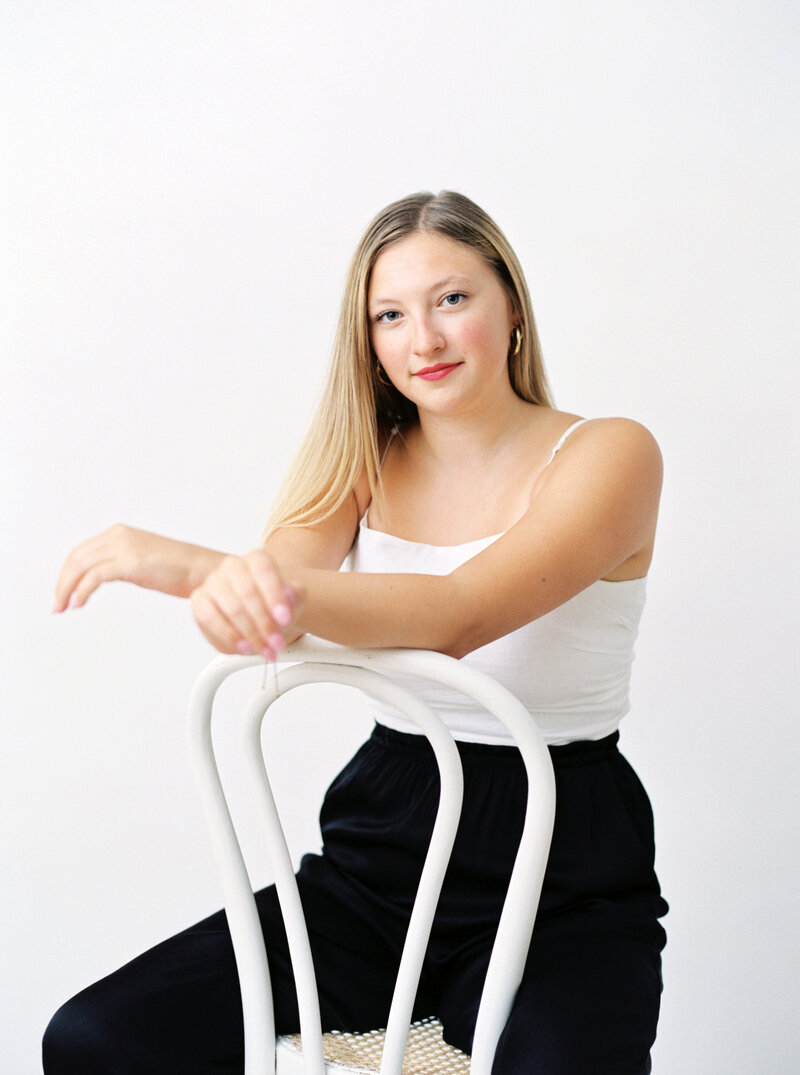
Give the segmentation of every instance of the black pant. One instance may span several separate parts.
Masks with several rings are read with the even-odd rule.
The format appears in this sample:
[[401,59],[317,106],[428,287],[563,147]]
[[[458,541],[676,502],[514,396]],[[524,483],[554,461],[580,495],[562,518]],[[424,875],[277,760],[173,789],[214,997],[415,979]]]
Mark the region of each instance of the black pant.
[[[653,868],[654,849],[651,807],[640,781],[616,747],[617,733],[606,739],[551,748],[556,773],[557,803],[554,836],[526,971],[498,1049],[494,1075],[643,1075],[650,1070],[649,1051],[655,1036],[661,989],[660,954],[666,938],[658,919],[667,912]],[[297,879],[309,926],[324,1029],[370,1029],[385,1025],[404,934],[438,800],[438,773],[428,740],[379,727],[328,789],[321,813],[324,853],[304,857]],[[242,1071],[242,1022],[234,959],[223,911],[151,949],[75,997],[56,1013],[44,1037],[46,1075],[145,1075]],[[527,789],[525,772],[516,748],[458,744],[465,772],[465,807],[436,916],[416,1003],[415,1017],[435,1014],[442,1020],[446,1040],[469,1053],[485,970],[522,826]],[[299,1024],[286,941],[273,887],[256,896],[269,953],[278,1033],[295,1032]]]

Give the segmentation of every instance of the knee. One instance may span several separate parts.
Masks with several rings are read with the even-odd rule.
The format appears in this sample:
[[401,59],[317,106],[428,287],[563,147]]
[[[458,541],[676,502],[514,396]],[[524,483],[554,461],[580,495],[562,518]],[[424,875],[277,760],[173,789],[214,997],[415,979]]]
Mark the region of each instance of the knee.
[[46,1075],[100,1075],[111,1070],[111,1058],[114,1054],[109,1035],[97,1006],[85,998],[85,994],[79,994],[58,1009],[47,1026],[42,1043],[43,1068]]
[[558,1025],[557,1020],[551,1022],[527,1021],[516,1012],[511,1016],[499,1041],[492,1068],[492,1075],[526,1075],[533,1070],[545,1072],[549,1075],[572,1075],[590,1072],[594,1075],[647,1075],[651,1070],[649,1047],[634,1035],[615,1037],[613,1032],[604,1034],[602,1028],[589,1028],[576,1019],[574,1026]]

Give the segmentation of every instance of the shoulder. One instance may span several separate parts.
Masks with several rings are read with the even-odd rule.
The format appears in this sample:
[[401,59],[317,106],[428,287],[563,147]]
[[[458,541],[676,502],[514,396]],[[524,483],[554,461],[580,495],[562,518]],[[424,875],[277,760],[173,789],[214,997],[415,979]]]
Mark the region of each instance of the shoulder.
[[659,500],[663,476],[663,461],[659,446],[654,436],[642,423],[626,417],[606,417],[581,420],[572,415],[561,415],[562,434],[568,433],[551,462],[543,472],[538,491],[549,485],[556,488],[574,484],[590,487],[594,493],[604,493],[613,489]]
[[649,467],[657,466],[659,470],[662,465],[662,455],[655,437],[641,422],[625,417],[610,417],[581,419],[576,416],[559,413],[566,436],[555,459],[563,461],[569,456],[577,455],[610,458],[617,457]]
[[586,443],[598,451],[611,452],[617,451],[646,463],[661,462],[662,458],[659,446],[653,434],[641,422],[625,417],[588,418],[574,433],[577,442],[580,433]]
[[663,476],[663,457],[658,443],[650,430],[640,422],[626,417],[611,417],[587,421],[584,428],[589,427],[587,431],[592,437],[595,450],[609,462],[617,463],[626,472],[633,470],[648,478],[660,488]]

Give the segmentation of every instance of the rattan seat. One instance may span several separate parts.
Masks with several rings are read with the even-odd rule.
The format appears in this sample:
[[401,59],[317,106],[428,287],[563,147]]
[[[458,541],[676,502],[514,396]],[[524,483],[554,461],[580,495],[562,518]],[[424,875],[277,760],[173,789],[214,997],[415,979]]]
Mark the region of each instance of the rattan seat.
[[[411,1024],[400,1075],[466,1075],[470,1069],[470,1057],[443,1041],[441,1024],[437,1019],[429,1018]],[[374,1030],[363,1033],[345,1033],[336,1031],[322,1034],[323,1054],[327,1070],[345,1075],[379,1075],[381,1061],[385,1039],[385,1030]],[[280,1037],[279,1048],[302,1054],[300,1034]]]

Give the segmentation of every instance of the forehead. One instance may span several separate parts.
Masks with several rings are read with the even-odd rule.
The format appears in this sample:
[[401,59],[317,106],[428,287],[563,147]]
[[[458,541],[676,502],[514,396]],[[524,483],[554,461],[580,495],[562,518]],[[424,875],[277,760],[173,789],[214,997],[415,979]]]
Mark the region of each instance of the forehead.
[[424,288],[455,275],[475,277],[488,275],[494,278],[495,274],[479,254],[466,245],[435,232],[419,232],[395,243],[385,249],[376,260],[370,278],[369,297],[397,295],[401,292]]

